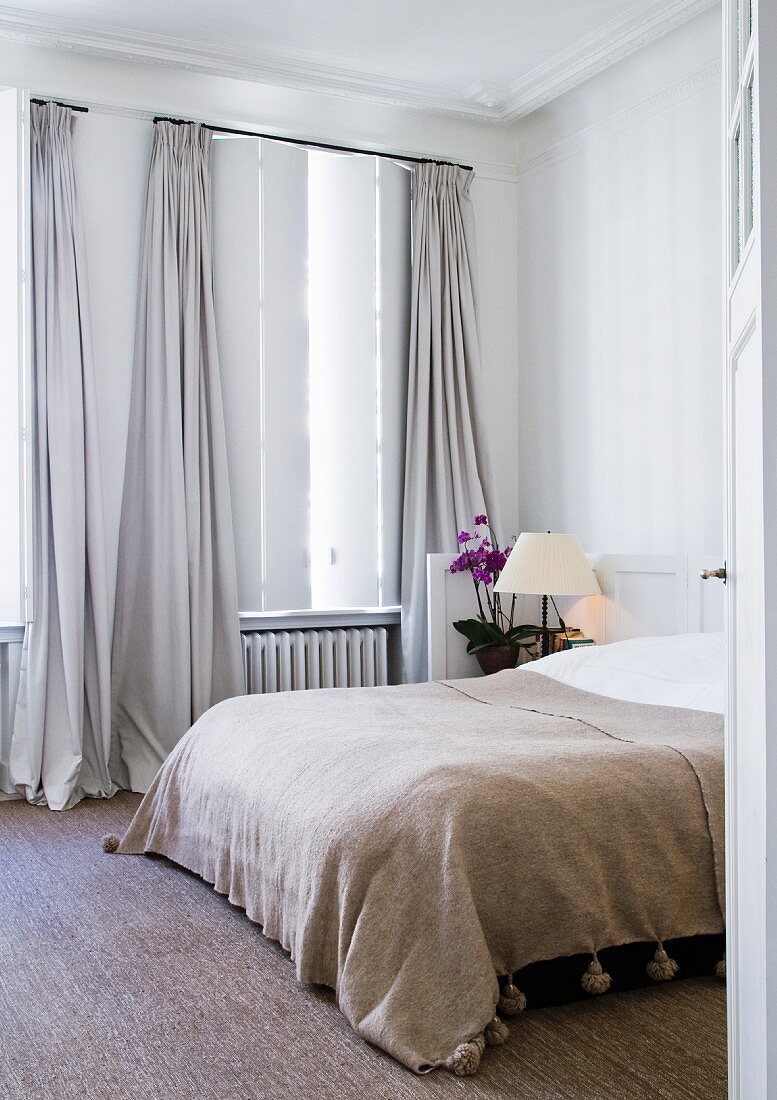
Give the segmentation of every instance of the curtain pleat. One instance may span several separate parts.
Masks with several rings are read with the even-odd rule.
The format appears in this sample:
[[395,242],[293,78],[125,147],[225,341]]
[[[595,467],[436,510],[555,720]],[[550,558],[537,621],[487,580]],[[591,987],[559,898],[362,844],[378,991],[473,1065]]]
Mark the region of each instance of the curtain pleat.
[[197,124],[156,123],[149,174],[142,248],[133,380],[120,531],[113,655],[113,725],[119,743],[124,780],[134,790],[145,791],[162,761],[191,724],[209,707],[244,690],[240,643],[235,557],[215,319],[210,232],[210,133]]
[[70,110],[51,103],[31,106],[31,172],[34,437],[32,451],[33,519],[33,620],[26,629],[10,759],[10,777],[17,792],[33,802],[64,810],[86,796],[110,796],[117,790],[109,775],[110,737],[110,614],[97,409],[84,238],[73,157]]
[[474,219],[469,192],[473,173],[455,166],[424,163],[413,168],[413,244],[408,405],[402,541],[402,628],[403,680],[413,683],[427,678],[427,627],[426,554],[456,549],[456,532],[470,524],[474,515],[486,510],[494,527],[500,526],[479,393],[482,382],[475,289]]

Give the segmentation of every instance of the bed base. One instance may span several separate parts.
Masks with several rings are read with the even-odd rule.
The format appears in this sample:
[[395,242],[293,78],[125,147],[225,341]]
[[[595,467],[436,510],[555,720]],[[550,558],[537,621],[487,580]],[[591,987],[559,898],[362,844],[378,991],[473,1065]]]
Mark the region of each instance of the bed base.
[[[526,995],[526,1009],[550,1007],[587,999],[591,996],[581,986],[581,978],[592,959],[590,953],[534,963],[516,971],[513,977],[514,985]],[[654,941],[603,949],[597,953],[603,970],[612,977],[608,992],[619,992],[656,985],[645,969],[653,958],[657,946]],[[665,941],[664,946],[669,956],[676,961],[681,969],[674,981],[692,977],[713,976],[725,953],[725,934],[688,937]]]

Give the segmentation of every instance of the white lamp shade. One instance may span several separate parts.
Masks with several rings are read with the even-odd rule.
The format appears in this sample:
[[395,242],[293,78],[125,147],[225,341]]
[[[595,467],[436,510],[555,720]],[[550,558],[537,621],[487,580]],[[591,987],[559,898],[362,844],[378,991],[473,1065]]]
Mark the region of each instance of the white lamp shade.
[[543,595],[600,595],[601,590],[595,575],[585,556],[576,536],[569,534],[524,532],[519,537],[495,586],[495,590],[501,592]]

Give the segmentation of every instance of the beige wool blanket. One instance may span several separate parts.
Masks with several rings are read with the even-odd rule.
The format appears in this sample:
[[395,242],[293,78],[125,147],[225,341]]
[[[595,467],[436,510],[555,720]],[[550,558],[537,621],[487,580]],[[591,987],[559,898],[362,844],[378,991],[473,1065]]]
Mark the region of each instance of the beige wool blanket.
[[499,992],[498,978],[533,962],[629,943],[722,931],[723,817],[722,716],[612,700],[567,687],[535,673],[515,669],[484,678],[387,688],[341,689],[242,697],[223,702],[204,714],[164,762],[119,848],[120,853],[161,853],[210,882],[292,954],[300,981],[333,987],[341,1009],[357,1033],[418,1073],[443,1064],[458,1045],[480,1034],[494,1015]]

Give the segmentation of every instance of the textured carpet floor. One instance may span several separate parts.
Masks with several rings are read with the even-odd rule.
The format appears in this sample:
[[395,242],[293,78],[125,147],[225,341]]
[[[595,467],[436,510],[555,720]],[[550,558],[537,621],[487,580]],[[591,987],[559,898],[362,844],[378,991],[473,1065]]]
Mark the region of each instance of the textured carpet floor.
[[442,1071],[420,1079],[354,1036],[327,991],[298,987],[289,958],[233,907],[196,878],[158,859],[104,855],[98,842],[103,832],[123,830],[138,800],[122,794],[109,802],[87,802],[66,813],[55,813],[18,803],[0,803],[0,1096],[5,1100],[141,1100],[268,1100],[315,1097],[336,1100],[512,1097],[532,1100],[725,1100],[725,990],[713,979],[698,979],[527,1013],[513,1023],[507,1045],[487,1051],[478,1077],[459,1080]]

